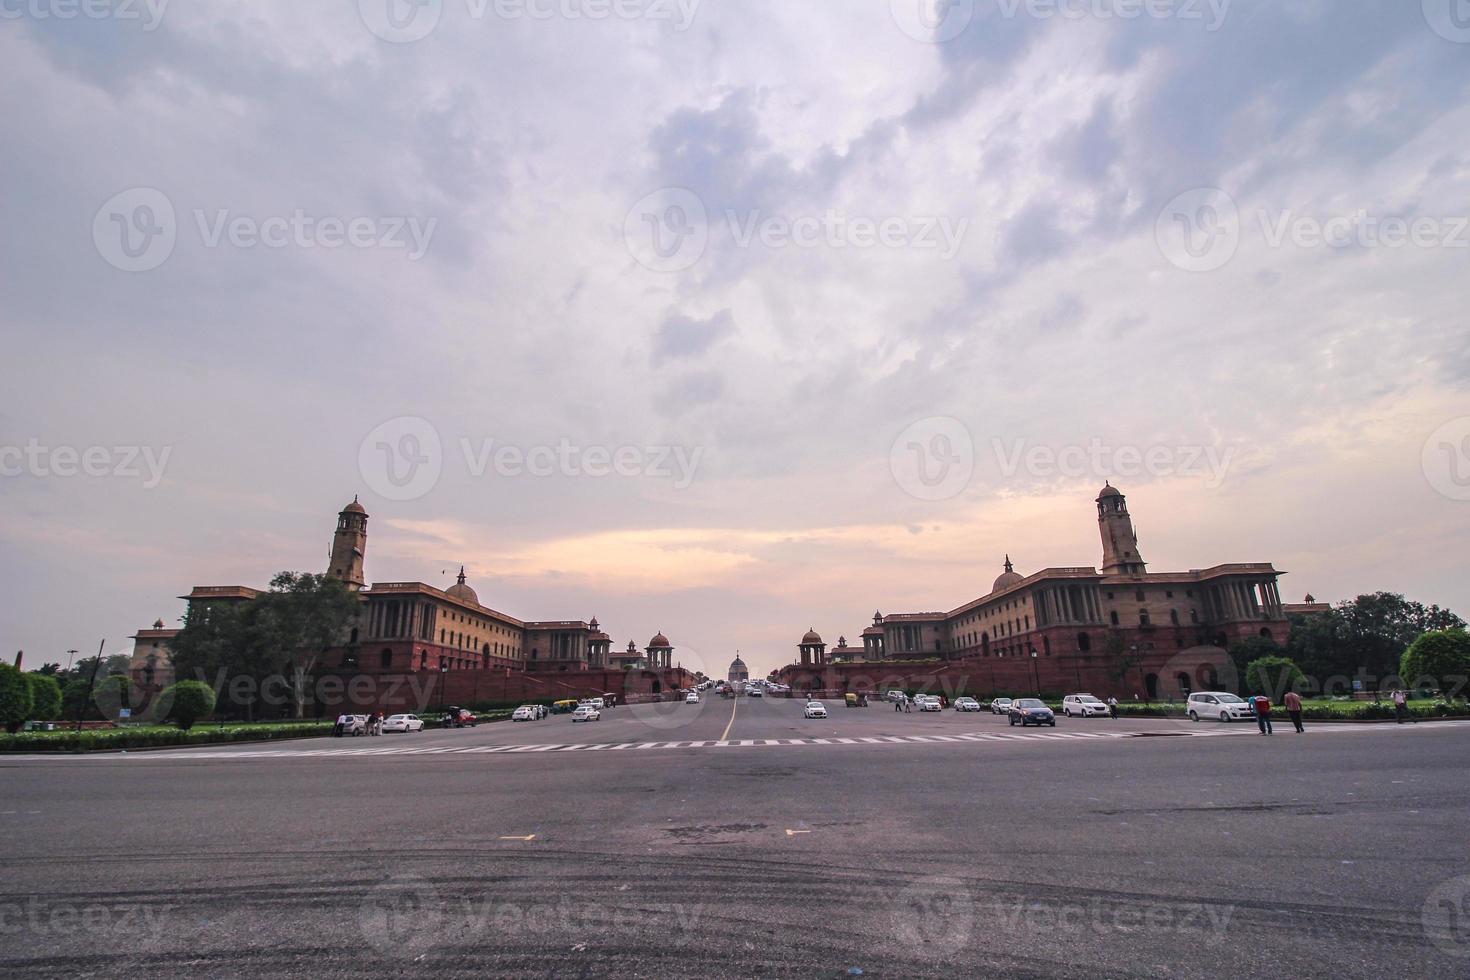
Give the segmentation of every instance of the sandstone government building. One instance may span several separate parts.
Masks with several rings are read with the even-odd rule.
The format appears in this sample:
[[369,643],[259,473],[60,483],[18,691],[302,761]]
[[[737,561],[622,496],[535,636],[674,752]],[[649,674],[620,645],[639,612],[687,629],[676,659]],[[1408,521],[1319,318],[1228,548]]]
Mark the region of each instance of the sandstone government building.
[[[1223,649],[1250,636],[1286,640],[1288,610],[1277,587],[1280,573],[1270,562],[1225,564],[1179,572],[1148,571],[1122,491],[1107,484],[1095,499],[1103,566],[1056,567],[1023,576],[1007,558],[989,593],[946,612],[877,613],[854,647],[843,636],[831,650],[813,628],[800,639],[795,661],[777,673],[795,691],[876,691],[886,687],[1006,695],[1084,690],[1102,696],[1160,698],[1222,683]],[[456,585],[443,590],[421,582],[367,582],[365,571],[369,514],[355,498],[338,515],[327,573],[358,593],[362,610],[338,646],[323,653],[317,673],[374,680],[356,708],[423,709],[408,693],[431,690],[438,703],[539,700],[601,695],[625,700],[661,696],[689,685],[695,677],[680,665],[670,640],[658,631],[641,649],[631,640],[619,650],[596,620],[525,621],[482,604],[461,567]],[[172,681],[168,644],[178,633],[159,621],[134,635],[133,679],[146,696]],[[261,590],[241,585],[204,585],[183,596],[191,612],[214,604],[252,601]],[[738,657],[731,676],[746,669]]]

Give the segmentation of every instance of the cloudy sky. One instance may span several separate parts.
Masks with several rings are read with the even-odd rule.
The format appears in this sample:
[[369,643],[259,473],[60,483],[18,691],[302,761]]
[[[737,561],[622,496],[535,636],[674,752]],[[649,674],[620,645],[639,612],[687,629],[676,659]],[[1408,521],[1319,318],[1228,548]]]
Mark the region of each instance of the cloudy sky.
[[1100,563],[1092,499],[1106,478],[1125,489],[1153,570],[1273,560],[1290,599],[1390,589],[1469,612],[1470,373],[1465,302],[1470,256],[1470,16],[1456,0],[1213,0],[852,0],[843,4],[713,0],[335,0],[326,3],[9,0],[0,7],[0,258],[3,398],[0,402],[0,633],[35,666],[70,649],[125,651],[136,628],[183,613],[179,596],[195,583],[263,585],[275,570],[323,570],[336,511],[358,494],[370,512],[369,578],[446,585],[462,563],[486,604],[526,619],[599,617],[619,645],[665,630],[686,665],[722,670],[738,648],[761,671],[789,661],[805,629],[854,638],[874,612],[948,609],[987,591],[1007,552],[1021,571]]

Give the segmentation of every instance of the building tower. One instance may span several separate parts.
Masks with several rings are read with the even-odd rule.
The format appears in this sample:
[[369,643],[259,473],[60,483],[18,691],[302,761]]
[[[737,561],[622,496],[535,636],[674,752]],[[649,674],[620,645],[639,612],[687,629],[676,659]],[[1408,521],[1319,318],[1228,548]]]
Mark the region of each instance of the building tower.
[[1100,532],[1103,548],[1103,565],[1102,570],[1104,574],[1144,574],[1146,564],[1139,553],[1135,530],[1127,509],[1125,496],[1107,482],[1097,498]]
[[366,584],[364,570],[368,514],[354,495],[354,500],[339,513],[339,519],[333,538],[327,575],[337,579],[353,589],[362,589]]
[[657,670],[671,668],[673,648],[665,635],[660,630],[650,641],[646,648],[646,653],[650,668]]
[[813,629],[809,629],[802,639],[799,645],[801,666],[819,666],[826,663],[826,646],[820,635]]

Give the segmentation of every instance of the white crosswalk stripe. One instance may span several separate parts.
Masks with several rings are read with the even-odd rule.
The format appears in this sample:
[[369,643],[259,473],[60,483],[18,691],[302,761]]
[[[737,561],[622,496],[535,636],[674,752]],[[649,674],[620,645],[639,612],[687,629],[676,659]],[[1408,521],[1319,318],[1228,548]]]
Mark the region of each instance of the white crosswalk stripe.
[[509,755],[603,751],[633,751],[681,749],[765,747],[769,746],[933,744],[937,743],[970,744],[997,742],[1081,742],[1124,739],[1137,736],[1204,737],[1248,733],[1244,727],[1229,729],[1205,729],[1197,731],[1141,732],[1119,731],[1098,732],[1014,731],[840,737],[759,738],[726,740],[688,740],[606,743],[538,744],[370,748],[351,747],[291,750],[286,748],[227,750],[201,750],[185,749],[162,752],[94,756],[98,758],[206,760],[300,758],[364,758],[500,754]]

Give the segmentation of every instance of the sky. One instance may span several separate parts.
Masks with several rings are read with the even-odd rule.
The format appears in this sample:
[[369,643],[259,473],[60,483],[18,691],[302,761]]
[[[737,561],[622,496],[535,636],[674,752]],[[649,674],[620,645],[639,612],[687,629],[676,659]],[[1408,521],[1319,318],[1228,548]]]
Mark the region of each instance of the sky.
[[462,564],[484,604],[526,620],[598,618],[618,646],[666,632],[683,666],[722,673],[737,651],[758,672],[790,662],[806,629],[854,641],[875,612],[947,610],[988,592],[1008,553],[1019,571],[1101,564],[1093,500],[1106,480],[1125,489],[1150,569],[1164,572],[1243,560],[1275,562],[1286,598],[1336,600],[1382,588],[1470,612],[1470,362],[1465,299],[1470,246],[1470,14],[1461,0],[854,0],[841,4],[754,0],[6,1],[0,4],[0,332],[1,636],[34,667],[72,650],[127,652],[137,628],[178,619],[193,584],[265,584],[277,570],[324,570],[336,512],[357,495],[369,512],[368,578],[448,586]]

